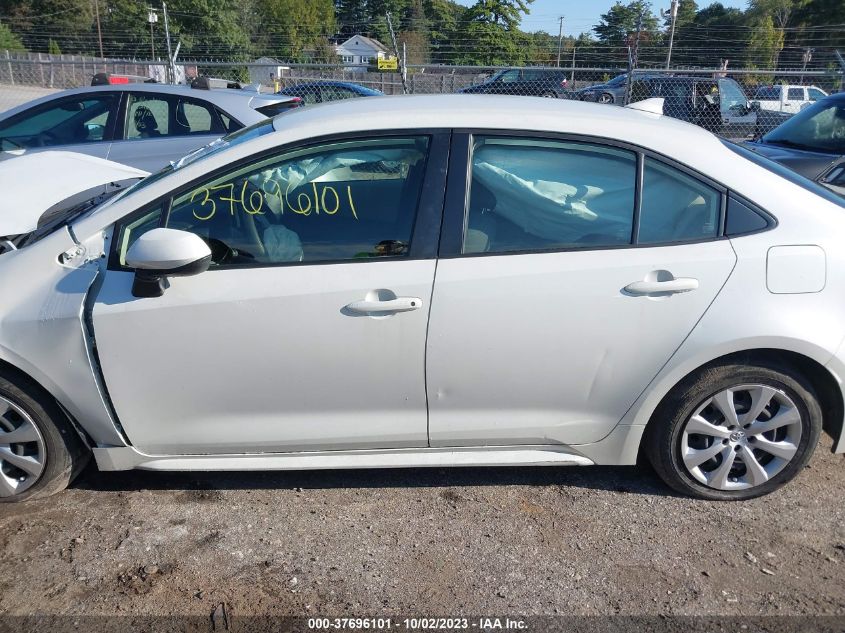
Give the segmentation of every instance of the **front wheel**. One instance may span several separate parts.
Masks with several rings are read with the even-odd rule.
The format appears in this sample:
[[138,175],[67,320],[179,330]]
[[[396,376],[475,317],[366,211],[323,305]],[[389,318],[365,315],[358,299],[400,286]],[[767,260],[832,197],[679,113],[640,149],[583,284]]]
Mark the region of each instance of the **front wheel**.
[[11,502],[48,496],[65,488],[81,470],[87,462],[89,453],[65,414],[51,397],[40,386],[25,378],[0,372],[0,502]]
[[741,500],[768,494],[794,478],[808,462],[818,441],[822,424],[821,409],[811,385],[799,374],[790,369],[767,364],[751,365],[726,364],[709,367],[688,378],[670,393],[655,413],[646,431],[644,448],[655,470],[668,485],[687,495],[714,500]]

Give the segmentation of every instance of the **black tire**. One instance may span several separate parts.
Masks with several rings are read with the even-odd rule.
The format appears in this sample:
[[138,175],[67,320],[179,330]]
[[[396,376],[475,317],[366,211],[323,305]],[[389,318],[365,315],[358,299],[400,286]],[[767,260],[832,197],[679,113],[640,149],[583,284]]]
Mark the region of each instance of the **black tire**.
[[558,94],[552,91],[546,91],[541,94],[541,97],[548,98],[558,98]]
[[90,453],[66,415],[51,396],[39,385],[30,379],[8,371],[0,371],[0,395],[24,411],[31,419],[43,438],[45,453],[44,467],[36,482],[22,492],[9,496],[0,496],[0,502],[14,502],[42,498],[52,495],[66,488],[82,470],[90,459]]
[[[658,407],[648,425],[644,437],[643,448],[656,473],[671,487],[682,494],[709,500],[744,500],[769,494],[789,482],[807,465],[818,442],[822,427],[822,414],[818,399],[809,381],[793,369],[773,363],[757,362],[751,364],[721,364],[708,366],[689,376],[672,390]],[[791,399],[800,414],[801,436],[797,450],[783,469],[763,483],[741,490],[723,490],[711,487],[697,480],[687,469],[682,460],[681,453],[683,430],[687,421],[697,409],[711,397],[732,386],[758,384],[771,387],[782,392]]]

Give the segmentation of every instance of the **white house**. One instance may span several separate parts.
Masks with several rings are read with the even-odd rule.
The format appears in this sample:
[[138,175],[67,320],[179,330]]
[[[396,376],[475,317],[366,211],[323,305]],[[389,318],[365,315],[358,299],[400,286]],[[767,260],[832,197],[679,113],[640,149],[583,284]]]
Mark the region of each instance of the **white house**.
[[336,53],[341,59],[345,67],[364,67],[380,58],[385,58],[391,56],[387,48],[380,41],[358,34],[356,34],[344,42],[336,45],[335,48]]

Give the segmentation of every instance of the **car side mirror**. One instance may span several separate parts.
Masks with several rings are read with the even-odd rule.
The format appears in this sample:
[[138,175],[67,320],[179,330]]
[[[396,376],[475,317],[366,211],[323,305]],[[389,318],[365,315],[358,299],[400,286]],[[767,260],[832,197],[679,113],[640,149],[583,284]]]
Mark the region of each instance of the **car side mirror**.
[[167,276],[189,276],[198,274],[207,270],[211,262],[212,254],[209,246],[204,240],[195,234],[180,230],[164,228],[155,228],[141,235],[128,250],[126,257],[126,265],[135,269],[132,291],[134,297],[157,297],[162,296],[167,286]]

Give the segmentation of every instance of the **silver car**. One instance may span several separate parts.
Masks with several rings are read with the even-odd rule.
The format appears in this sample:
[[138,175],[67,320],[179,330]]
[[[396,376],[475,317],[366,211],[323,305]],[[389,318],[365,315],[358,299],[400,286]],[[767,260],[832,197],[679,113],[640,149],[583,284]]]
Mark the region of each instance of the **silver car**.
[[0,499],[44,496],[66,486],[91,453],[100,469],[209,470],[635,464],[643,452],[668,484],[684,493],[710,499],[744,499],[771,492],[795,477],[808,462],[825,427],[837,452],[845,452],[843,397],[845,366],[845,219],[841,197],[694,125],[653,113],[663,105],[649,102],[626,108],[524,97],[443,95],[362,99],[303,108],[236,133],[107,199],[59,210],[38,221],[51,199],[29,195],[34,187],[47,189],[55,172],[89,173],[87,188],[144,175],[90,158],[72,170],[73,155],[59,152],[21,157],[8,178],[0,167],[15,224],[0,213],[0,234],[8,237],[0,265]]
[[145,83],[132,83],[89,87],[64,91],[32,101],[0,114],[0,158],[49,149],[78,152],[112,160],[148,171],[155,171],[215,139],[300,104],[298,98],[282,95],[267,95],[247,90],[231,89],[195,89],[190,87]]

